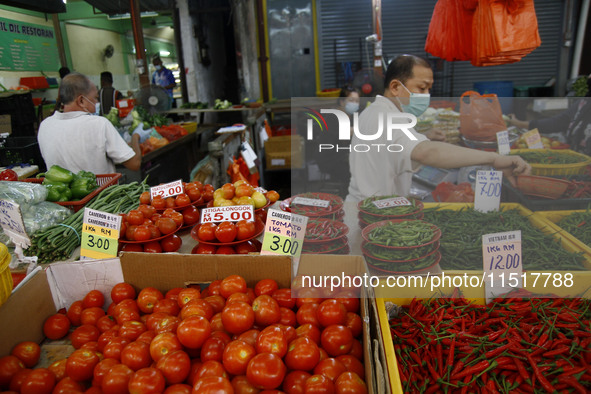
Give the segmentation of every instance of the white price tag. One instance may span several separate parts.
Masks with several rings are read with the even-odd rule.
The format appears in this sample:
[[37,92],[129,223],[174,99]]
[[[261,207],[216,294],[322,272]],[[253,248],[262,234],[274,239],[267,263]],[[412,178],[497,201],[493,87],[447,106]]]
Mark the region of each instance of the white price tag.
[[0,224],[6,234],[15,244],[25,248],[31,246],[31,242],[26,232],[19,204],[13,202],[8,200],[0,200]]
[[233,206],[205,208],[201,210],[201,223],[216,223],[225,221],[236,222],[241,220],[254,221],[254,210],[252,205],[236,205]]
[[502,184],[502,172],[492,170],[490,171],[477,171],[474,209],[481,212],[498,211],[500,206],[500,200]]
[[483,266],[485,287],[485,294],[488,302],[494,298],[507,293],[516,288],[521,288],[524,278],[521,251],[521,230],[507,232],[482,235]]
[[541,137],[539,133],[538,129],[533,129],[523,134],[523,136],[529,149],[544,149],[544,146],[541,140]]
[[409,206],[413,204],[406,198],[404,197],[394,197],[392,198],[377,200],[372,202],[378,209],[382,209],[387,208],[401,206]]
[[291,205],[304,205],[318,207],[326,208],[330,206],[330,201],[326,200],[300,197],[296,197],[292,200]]
[[177,181],[155,186],[150,188],[150,193],[152,199],[157,196],[164,198],[175,196],[183,193],[184,189],[182,180],[177,180]]
[[278,210],[269,209],[266,222],[262,247],[260,255],[288,255],[293,256],[294,262],[294,266],[298,264],[301,253],[308,221],[308,217]]
[[505,130],[496,133],[497,142],[498,148],[498,153],[501,155],[506,155],[510,153],[510,148],[509,135],[507,130]]
[[81,245],[81,257],[96,259],[100,259],[117,257],[119,233],[122,219],[120,215],[85,208],[84,212]]

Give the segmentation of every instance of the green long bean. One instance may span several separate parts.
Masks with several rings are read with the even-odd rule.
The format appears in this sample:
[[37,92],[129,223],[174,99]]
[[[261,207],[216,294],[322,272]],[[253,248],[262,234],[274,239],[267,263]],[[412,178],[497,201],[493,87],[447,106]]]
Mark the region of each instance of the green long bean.
[[557,224],[562,228],[585,244],[591,247],[591,231],[588,230],[591,228],[591,211],[589,210],[582,212],[574,212],[567,216],[561,219]]

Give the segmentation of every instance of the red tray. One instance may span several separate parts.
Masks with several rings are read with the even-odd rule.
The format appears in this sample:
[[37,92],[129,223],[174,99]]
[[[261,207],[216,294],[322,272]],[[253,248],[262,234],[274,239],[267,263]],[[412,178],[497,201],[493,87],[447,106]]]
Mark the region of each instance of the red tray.
[[[58,204],[66,207],[76,212],[83,208],[86,204],[101,192],[109,186],[117,184],[122,175],[123,174],[117,173],[111,174],[96,174],[96,181],[98,185],[97,189],[96,189],[86,196],[80,200],[75,201],[55,202]],[[41,184],[45,178],[29,178],[24,180],[26,182],[37,183]]]

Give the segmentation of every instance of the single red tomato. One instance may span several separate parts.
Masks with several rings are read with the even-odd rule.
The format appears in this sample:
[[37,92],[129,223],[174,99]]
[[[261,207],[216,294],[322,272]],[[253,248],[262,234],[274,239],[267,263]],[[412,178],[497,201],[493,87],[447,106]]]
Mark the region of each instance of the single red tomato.
[[165,389],[165,390],[163,394],[191,394],[192,390],[192,386],[191,386],[187,384],[174,384],[169,386]]
[[165,355],[177,350],[182,350],[182,345],[175,334],[171,332],[164,332],[155,336],[151,343],[149,348],[150,354],[153,360],[157,362],[161,358]]
[[142,242],[147,241],[152,238],[151,237],[151,232],[148,226],[148,225],[143,224],[136,227],[135,228],[133,234],[133,240]]
[[67,358],[63,358],[55,361],[48,366],[48,369],[55,375],[56,379],[57,382],[65,377],[66,377],[66,369]]
[[70,321],[73,326],[80,326],[81,322],[80,317],[83,309],[84,309],[83,305],[82,300],[78,300],[78,301],[73,302],[69,308],[68,307],[67,314],[66,314]]
[[66,315],[59,313],[48,317],[44,323],[43,330],[45,336],[50,339],[55,340],[65,337],[68,333],[71,325],[70,321]]
[[81,325],[74,330],[70,335],[70,339],[73,347],[76,349],[80,348],[84,343],[92,341],[97,341],[100,335],[100,331],[96,326],[90,325]]
[[225,304],[229,304],[230,303],[239,301],[244,302],[250,305],[251,301],[249,297],[246,293],[232,293],[226,300]]
[[334,383],[331,379],[323,375],[319,374],[316,374],[309,377],[306,381],[304,385],[304,392],[312,394],[315,393],[335,393]]
[[156,196],[152,199],[151,204],[151,205],[155,207],[157,209],[165,209],[166,207],[166,202],[162,196]]
[[194,299],[186,303],[183,307],[180,312],[180,318],[183,320],[190,316],[195,315],[203,316],[209,321],[214,314],[212,306],[206,300],[202,299]]
[[136,321],[140,320],[140,314],[138,310],[137,309],[127,308],[120,308],[118,312],[116,312],[115,317],[116,320],[118,325],[122,325],[124,322],[129,321]]
[[186,192],[192,202],[199,201],[197,200],[201,199],[202,195],[201,191],[197,188],[195,187],[191,187],[193,188],[186,189]]
[[183,207],[188,205],[191,204],[191,200],[189,196],[185,193],[181,193],[175,197],[175,203],[176,207]]
[[231,342],[224,348],[222,360],[223,365],[227,372],[233,375],[244,375],[248,364],[251,358],[255,356],[257,352],[253,346],[241,340],[235,340]]
[[208,297],[210,295],[218,295],[222,294],[220,292],[221,280],[217,279],[213,281],[209,284],[209,286],[205,289],[208,293]]
[[347,369],[347,371],[356,373],[361,379],[365,379],[365,369],[363,364],[360,360],[355,357],[351,355],[347,354],[348,355],[343,355],[336,357],[337,360],[344,364]]
[[202,244],[201,243],[197,245],[192,249],[191,254],[215,254],[217,249],[216,245]]
[[310,373],[303,371],[290,371],[286,376],[283,382],[282,387],[283,391],[288,394],[305,394],[305,383],[308,378],[312,376]]
[[245,293],[247,287],[245,279],[239,275],[229,275],[223,279],[220,283],[220,295],[225,298],[228,298],[231,294],[236,293]]
[[236,223],[236,240],[244,240],[252,238],[255,234],[255,223],[256,222],[252,221],[241,220]]
[[313,341],[318,344],[320,344],[321,331],[318,327],[312,324],[307,323],[300,326],[296,328],[296,335],[298,338],[301,337],[307,337],[311,339]]
[[229,255],[236,254],[236,253],[235,249],[231,246],[222,245],[217,248],[215,254],[224,255]]
[[153,331],[151,330],[149,330],[144,332],[135,340],[137,341],[146,342],[144,343],[150,344],[154,338],[157,334]]
[[268,295],[261,295],[256,297],[252,304],[252,308],[254,312],[255,316],[255,320],[256,324],[263,327],[271,325],[279,322],[281,318],[281,314],[279,305],[275,299]]
[[276,355],[281,358],[286,354],[288,345],[284,331],[279,326],[276,325],[270,326],[262,330],[256,340],[256,344],[255,345],[257,353],[271,353]]
[[237,230],[235,224],[231,222],[221,222],[215,230],[215,236],[218,241],[222,243],[227,243],[235,241],[237,234]]
[[100,361],[99,357],[95,351],[84,349],[78,349],[69,356],[66,365],[66,375],[76,381],[81,381],[90,380],[93,376],[94,368]]
[[106,315],[104,310],[100,307],[90,307],[82,310],[81,316],[81,321],[82,325],[92,325],[96,326],[98,320],[102,317]]
[[201,293],[199,289],[197,288],[192,287],[188,287],[186,288],[182,288],[179,292],[177,298],[177,302],[179,307],[181,307],[181,308],[191,300],[194,299],[200,299],[201,297]]
[[164,217],[160,217],[155,224],[157,225],[160,232],[165,235],[173,233],[177,228],[178,226],[176,222],[171,218]]
[[145,218],[142,212],[138,209],[134,209],[127,213],[127,221],[129,225],[133,225],[137,226],[143,224]]
[[38,368],[33,370],[25,376],[22,382],[20,389],[20,394],[50,394],[52,391],[56,383],[56,379],[52,372],[45,368]]
[[[127,243],[125,244],[124,244],[121,250],[124,252],[144,252],[144,248],[143,248],[142,244],[133,244]],[[128,239],[130,238],[125,237]]]
[[261,390],[257,388],[248,381],[246,375],[242,375],[238,376],[235,376],[231,381],[232,386],[235,394],[258,394]]
[[168,385],[176,384],[184,382],[188,376],[191,368],[191,363],[189,355],[184,350],[178,350],[165,355],[157,362],[156,367],[163,375]]
[[58,381],[57,382],[52,391],[52,394],[64,394],[81,393],[85,391],[84,385],[74,380],[69,377],[66,377]]
[[193,394],[207,394],[230,393],[234,393],[233,387],[228,379],[223,377],[215,376],[211,376],[207,377],[201,378],[196,381],[192,391]]
[[341,362],[333,358],[329,358],[322,360],[318,363],[314,369],[314,374],[324,375],[332,381],[334,382],[338,376],[342,373],[347,372],[346,366]]
[[117,324],[117,326],[103,332],[102,332],[97,340],[98,346],[97,345],[97,350],[102,353],[103,352],[105,347],[114,337],[118,336],[119,327]]
[[312,340],[306,337],[302,337],[294,340],[290,343],[284,359],[287,367],[291,370],[295,370],[312,371],[316,366],[320,360],[320,352],[317,344]]
[[140,206],[139,204],[138,210],[140,210],[145,218],[150,218],[156,213],[156,209],[154,206],[147,204],[141,204]]
[[215,230],[216,232],[217,225],[213,223],[204,223],[199,226],[198,231],[197,230],[199,240],[205,241],[206,242],[210,242],[215,240],[216,239],[215,234]]
[[296,313],[296,317],[298,324],[302,325],[307,324],[311,324],[320,327],[320,324],[317,317],[317,311],[319,304],[317,303],[309,302],[301,305],[298,309]]
[[89,341],[91,342],[87,342],[80,347],[80,349],[90,350],[96,352],[98,352],[98,342],[96,341]]
[[295,311],[294,313],[291,309],[283,308],[285,307],[280,307],[280,317],[279,324],[281,324],[287,326],[295,327],[296,323],[297,323],[296,316]]
[[129,394],[158,394],[163,392],[166,386],[165,378],[158,368],[148,367],[147,368],[143,368],[135,372],[131,377],[128,384]]
[[259,250],[256,245],[256,243],[251,240],[250,240],[243,242],[236,245],[234,247],[236,254],[246,254],[259,252]]
[[253,357],[248,364],[246,374],[247,378],[256,387],[269,390],[277,388],[281,385],[286,373],[286,367],[281,358],[276,355],[269,353],[260,353]]
[[334,324],[343,325],[346,323],[347,315],[347,310],[344,305],[338,301],[334,299],[329,299],[322,302],[318,307],[316,312],[318,321],[322,327],[327,327]]
[[366,385],[362,378],[353,372],[344,372],[336,379],[335,384],[335,389],[337,393],[341,394],[367,394],[368,390]]
[[98,327],[101,334],[109,330],[118,325],[113,316],[108,315],[104,315],[98,319],[96,323],[97,329]]
[[7,389],[14,375],[21,370],[25,369],[25,365],[21,360],[14,356],[10,355],[6,356],[0,357],[0,389]]
[[192,206],[185,208],[182,212],[184,225],[193,225],[200,221],[200,213],[198,209]]
[[175,301],[178,301],[178,294],[185,288],[181,287],[176,287],[169,290],[165,293],[165,298],[171,299]]
[[112,367],[119,364],[119,361],[111,358],[104,358],[94,367],[93,374],[92,385],[97,387],[101,387],[104,378],[109,371]]
[[139,309],[141,311],[144,313],[152,313],[155,305],[157,301],[164,298],[163,294],[157,289],[153,287],[144,287],[139,293],[136,301]]
[[207,377],[213,377],[211,376],[218,377],[229,378],[229,376],[223,365],[220,361],[210,360],[202,362],[194,377],[195,381],[196,380]]
[[291,295],[291,289],[286,288],[282,288],[277,290],[273,292],[272,297],[278,302],[279,306],[284,307],[289,309],[293,309],[295,305],[295,300]]
[[272,279],[262,279],[255,284],[254,291],[256,296],[265,295],[267,295],[272,296],[274,292],[278,290],[278,285],[276,281]]
[[136,340],[143,332],[147,331],[147,327],[143,322],[139,321],[126,321],[119,327],[118,335],[123,338],[127,339],[131,342]]
[[345,289],[337,293],[335,299],[343,304],[346,308],[348,312],[359,313],[360,307],[360,302],[359,291],[354,289]]
[[85,296],[82,301],[83,303],[83,307],[86,308],[97,307],[101,308],[104,306],[105,298],[101,291],[97,290],[90,290]]
[[184,218],[181,212],[174,211],[171,215],[170,217],[175,223],[177,227],[182,226],[184,223]]
[[352,348],[349,354],[355,357],[361,361],[363,361],[363,346],[360,340],[354,340],[353,343]]
[[143,245],[143,251],[147,253],[162,253],[162,247],[160,242],[158,241],[151,241],[144,244]]
[[116,364],[104,375],[101,386],[103,393],[118,394],[128,394],[128,384],[131,377],[134,373],[132,369],[127,366],[123,364]]
[[225,298],[218,294],[210,295],[203,297],[203,292],[202,294],[202,298],[204,298],[207,303],[210,304],[213,310],[214,314],[218,313],[222,311],[226,303]]
[[222,362],[223,358],[223,352],[227,343],[223,339],[216,336],[211,336],[206,339],[201,348],[200,354],[200,358],[202,362],[213,361]]
[[242,333],[236,337],[237,340],[241,340],[249,344],[254,347],[256,344],[256,340],[260,332],[258,329],[251,329]]
[[150,354],[150,345],[144,342],[139,341],[135,341],[127,344],[121,351],[120,362],[135,371],[151,366],[152,360]]
[[172,316],[176,316],[180,313],[180,308],[176,300],[173,300],[165,297],[165,298],[157,301],[154,308],[153,313],[162,312]]
[[221,314],[221,317],[224,328],[229,332],[233,334],[239,334],[252,328],[255,320],[255,314],[252,308],[249,304],[242,302],[235,302],[225,306]]
[[36,342],[28,341],[22,341],[13,347],[10,354],[16,357],[23,362],[23,363],[27,368],[31,368],[35,366],[39,360],[41,352],[41,348]]
[[166,197],[165,200],[166,208],[174,208],[176,207],[175,198],[173,197]]
[[266,198],[272,203],[276,202],[279,199],[280,195],[274,190],[270,190],[265,193],[264,193]]
[[354,339],[351,330],[347,327],[343,325],[332,325],[327,327],[322,331],[321,338],[321,345],[327,352],[331,356],[335,357],[341,355],[348,354],[352,348]]
[[346,320],[345,325],[351,330],[353,337],[357,338],[361,336],[363,329],[363,322],[361,318],[357,313],[351,312],[347,312]]
[[114,337],[104,346],[103,353],[104,358],[112,358],[117,360],[121,360],[121,352],[130,341],[127,339],[120,337]]
[[177,328],[176,333],[179,342],[184,346],[191,349],[196,349],[201,348],[211,332],[210,324],[207,318],[197,315],[191,315],[180,322]]
[[150,204],[151,200],[151,195],[149,191],[144,191],[140,196],[140,203],[143,204]]
[[160,241],[162,248],[163,252],[175,252],[181,248],[182,242],[181,238],[177,235],[176,234],[172,234]]
[[126,309],[133,310],[137,312],[139,312],[139,308],[137,303],[135,299],[125,299],[116,304],[116,305],[114,309],[114,316],[116,317],[121,311]]

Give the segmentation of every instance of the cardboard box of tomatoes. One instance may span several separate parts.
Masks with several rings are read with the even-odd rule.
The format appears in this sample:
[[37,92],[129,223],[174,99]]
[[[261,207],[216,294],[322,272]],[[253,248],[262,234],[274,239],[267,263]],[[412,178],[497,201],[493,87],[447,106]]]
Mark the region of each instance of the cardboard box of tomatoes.
[[[44,340],[43,324],[46,319],[60,309],[85,296],[90,290],[99,289],[105,296],[105,307],[111,303],[110,290],[117,283],[125,281],[138,290],[148,287],[154,287],[163,292],[178,287],[197,284],[205,286],[215,280],[220,280],[230,275],[239,275],[244,278],[248,287],[253,287],[261,279],[274,279],[280,287],[289,287],[292,282],[292,258],[283,256],[266,256],[248,255],[242,256],[123,253],[119,258],[104,260],[92,260],[52,264],[30,276],[9,298],[0,308],[0,321],[5,322],[0,327],[0,356],[8,355],[13,347],[21,341],[31,341],[42,344]],[[383,378],[382,373],[385,362],[385,353],[375,340],[378,323],[373,292],[362,289],[360,316],[363,322],[362,336],[365,382],[369,393],[384,393]],[[358,276],[366,272],[365,263],[360,256],[322,256],[322,262],[316,255],[307,255],[300,258],[299,273],[309,275],[331,274],[341,276]]]

